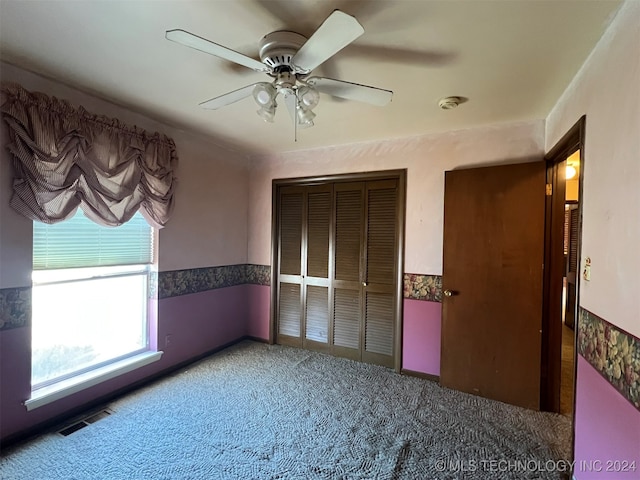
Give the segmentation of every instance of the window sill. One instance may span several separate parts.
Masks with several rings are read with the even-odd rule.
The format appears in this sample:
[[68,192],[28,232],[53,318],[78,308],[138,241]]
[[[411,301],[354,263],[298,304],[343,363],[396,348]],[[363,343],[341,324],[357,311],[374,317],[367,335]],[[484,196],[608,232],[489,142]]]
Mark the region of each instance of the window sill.
[[161,351],[154,351],[150,352],[145,352],[69,379],[57,383],[37,390],[33,391],[30,399],[26,400],[24,404],[27,410],[30,411],[96,385],[100,383],[159,360],[164,352]]

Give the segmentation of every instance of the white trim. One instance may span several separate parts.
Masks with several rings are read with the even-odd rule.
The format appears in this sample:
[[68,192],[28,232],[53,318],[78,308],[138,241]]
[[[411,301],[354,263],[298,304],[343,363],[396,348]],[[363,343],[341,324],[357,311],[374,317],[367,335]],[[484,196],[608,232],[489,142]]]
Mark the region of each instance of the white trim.
[[23,402],[28,412],[30,411],[96,385],[100,383],[154,362],[159,361],[163,353],[162,351],[148,351],[119,361],[100,368],[36,390],[32,392],[31,398]]

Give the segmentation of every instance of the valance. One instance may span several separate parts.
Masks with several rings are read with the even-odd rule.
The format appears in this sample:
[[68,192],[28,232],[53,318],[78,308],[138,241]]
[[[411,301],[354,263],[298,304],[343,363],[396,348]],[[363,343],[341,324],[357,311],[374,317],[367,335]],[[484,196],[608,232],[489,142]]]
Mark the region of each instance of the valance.
[[163,227],[167,222],[173,206],[176,181],[175,172],[178,161],[174,142],[166,136],[126,125],[118,120],[87,112],[83,107],[73,107],[69,102],[35,92],[29,92],[19,85],[1,83],[0,113],[8,126],[9,140],[8,149],[14,160],[14,172],[12,207],[27,218],[51,224],[70,218],[79,206],[89,218],[104,226],[117,226],[126,222],[139,210],[154,227]]

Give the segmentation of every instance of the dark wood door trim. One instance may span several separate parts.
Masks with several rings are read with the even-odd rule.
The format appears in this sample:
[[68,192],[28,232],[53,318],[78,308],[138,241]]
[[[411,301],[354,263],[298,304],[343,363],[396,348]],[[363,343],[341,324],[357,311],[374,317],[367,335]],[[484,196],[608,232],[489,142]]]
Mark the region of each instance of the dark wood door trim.
[[272,179],[273,186],[295,185],[299,185],[303,186],[310,185],[329,183],[356,182],[382,179],[405,178],[406,182],[406,169],[397,169],[393,170],[386,170],[355,173],[340,174],[305,177],[300,177],[280,179]]
[[562,331],[561,318],[552,313],[557,309],[557,314],[561,316],[562,292],[562,284],[564,273],[564,264],[563,245],[565,186],[564,176],[559,177],[560,172],[559,165],[565,161],[567,157],[563,157],[557,164],[548,160],[546,174],[547,190],[551,185],[551,194],[547,194],[545,201],[545,230],[543,292],[543,306],[541,356],[541,397],[540,401],[541,409],[556,412],[560,412],[561,348]]
[[[559,235],[560,223],[564,224],[564,176],[560,177],[558,166],[577,150],[581,150],[581,164],[584,159],[584,137],[586,117],[582,116],[574,125],[550,151],[545,158],[547,165],[547,182],[551,183],[552,193],[546,199],[545,238],[545,268],[543,302],[543,331],[541,377],[541,409],[558,413],[560,400],[561,338],[562,334],[561,315],[561,296],[564,260],[561,247],[562,235]],[[584,170],[581,165],[579,181],[579,198],[582,199],[583,177]],[[582,210],[580,205],[578,217],[582,218]]]
[[[560,214],[564,218],[564,198],[553,198],[564,193],[564,189],[558,189],[556,184],[560,181],[559,166],[574,152],[580,149],[579,190],[579,203],[578,246],[578,272],[581,264],[580,254],[581,248],[582,216],[585,149],[586,116],[582,116],[546,155],[548,177],[552,182],[552,195],[547,197],[547,203],[545,223],[545,268],[543,300],[543,332],[542,341],[543,353],[541,369],[541,409],[550,411],[559,412],[559,405],[562,329],[561,317],[562,309],[557,297],[562,288],[563,266],[564,260],[561,247],[556,242],[562,242],[552,230],[558,227],[555,221]],[[575,443],[575,394],[576,382],[574,381],[573,427],[572,432],[572,456]],[[577,368],[576,355],[576,337],[578,329],[577,324],[574,329],[574,370],[573,375],[575,381]],[[579,309],[580,285],[580,275],[576,277],[576,303]]]
[[403,299],[404,254],[406,206],[406,181],[407,173],[406,169],[379,171],[318,176],[281,179],[272,179],[272,218],[271,241],[271,303],[270,316],[269,343],[275,343],[276,337],[276,330],[278,283],[278,274],[276,266],[279,265],[278,238],[278,193],[280,188],[286,186],[306,186],[333,183],[337,184],[345,182],[364,182],[373,180],[396,179],[398,183],[397,234],[398,242],[396,260],[395,304],[394,309],[396,321],[394,336],[394,368],[400,374],[402,366]]

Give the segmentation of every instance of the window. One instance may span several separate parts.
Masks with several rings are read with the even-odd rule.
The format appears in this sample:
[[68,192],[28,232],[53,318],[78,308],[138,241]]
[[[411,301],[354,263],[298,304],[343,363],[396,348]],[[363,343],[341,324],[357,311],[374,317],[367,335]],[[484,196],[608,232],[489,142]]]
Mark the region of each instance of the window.
[[34,221],[33,256],[32,330],[32,391],[36,391],[137,355],[149,350],[149,324],[147,316],[149,277],[153,251],[153,230],[139,212],[127,223],[119,227],[103,227],[89,220],[79,208],[70,220],[51,225]]

